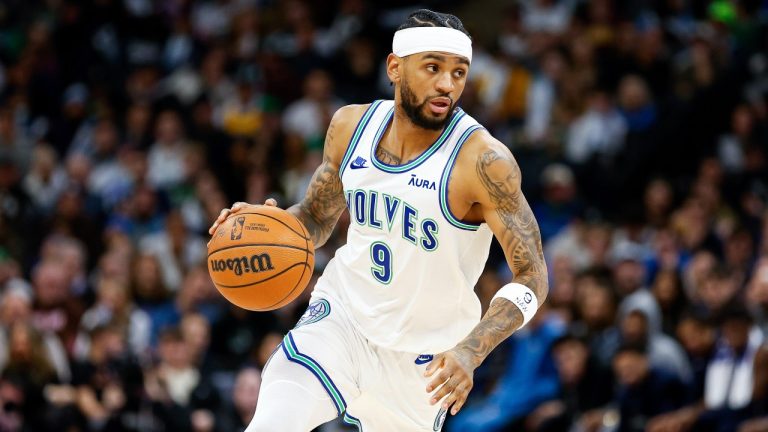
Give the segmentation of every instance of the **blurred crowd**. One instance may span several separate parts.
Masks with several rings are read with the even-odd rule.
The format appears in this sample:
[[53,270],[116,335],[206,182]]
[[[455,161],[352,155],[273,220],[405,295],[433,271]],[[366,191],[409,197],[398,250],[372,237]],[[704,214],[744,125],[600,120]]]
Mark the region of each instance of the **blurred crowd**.
[[[210,281],[205,261],[208,226],[221,209],[236,201],[261,202],[272,196],[285,208],[300,199],[318,162],[328,121],[339,106],[392,97],[383,67],[394,30],[416,6],[407,1],[323,0],[7,0],[0,1],[0,431],[241,431],[256,407],[261,367],[306,307],[307,296],[273,313],[250,313],[225,303]],[[524,190],[540,224],[550,275],[550,296],[532,323],[503,343],[475,373],[475,389],[465,409],[445,423],[447,431],[768,431],[768,21],[768,4],[763,0],[453,0],[418,4],[458,15],[474,38],[473,65],[460,104],[512,150],[522,168]],[[496,244],[476,290],[485,308],[496,289],[512,277]],[[328,244],[317,253],[315,279],[345,237],[346,214]]]

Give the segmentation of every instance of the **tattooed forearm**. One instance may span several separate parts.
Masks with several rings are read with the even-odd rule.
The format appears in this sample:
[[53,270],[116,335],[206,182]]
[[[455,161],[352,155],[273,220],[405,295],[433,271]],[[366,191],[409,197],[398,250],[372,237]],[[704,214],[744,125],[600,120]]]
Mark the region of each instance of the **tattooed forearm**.
[[514,280],[529,287],[536,295],[543,302],[547,289],[547,280],[539,228],[532,211],[524,197],[520,188],[520,169],[514,161],[495,151],[489,150],[480,156],[476,165],[477,173],[503,226],[503,231],[497,237],[507,257],[514,275]]
[[[313,175],[304,198],[301,202],[287,209],[298,217],[308,230],[316,248],[322,246],[328,239],[339,217],[346,206],[343,191],[343,187],[337,167],[331,162],[326,154],[322,162]],[[333,138],[334,126],[331,122],[326,137],[326,149],[328,144]]]
[[510,301],[502,299],[493,302],[481,321],[464,340],[457,345],[457,350],[461,355],[463,363],[475,369],[486,358],[495,347],[522,325],[523,321],[523,316],[520,310]]
[[[476,165],[477,174],[484,189],[489,194],[490,204],[498,218],[494,232],[504,251],[514,275],[514,281],[526,285],[535,293],[540,303],[544,301],[548,290],[545,264],[538,225],[529,206],[520,189],[520,171],[513,159],[496,151],[490,150],[480,156]],[[470,365],[477,367],[499,343],[509,336],[523,324],[522,312],[510,301],[503,299],[493,301],[483,319],[463,341],[456,347]]]
[[401,158],[397,156],[383,148],[379,145],[376,149],[376,156],[378,160],[386,164],[393,165],[401,165]]

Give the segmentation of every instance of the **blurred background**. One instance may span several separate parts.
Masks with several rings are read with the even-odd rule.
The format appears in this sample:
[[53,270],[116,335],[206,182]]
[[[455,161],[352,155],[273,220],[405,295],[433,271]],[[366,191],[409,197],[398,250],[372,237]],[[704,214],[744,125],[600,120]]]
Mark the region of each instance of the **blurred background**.
[[[444,428],[449,431],[768,431],[768,86],[768,2],[764,0],[476,0],[472,1],[250,0],[0,0],[0,431],[242,431],[254,411],[263,363],[304,310],[308,295],[275,313],[252,313],[228,305],[212,286],[205,264],[207,229],[220,210],[237,200],[259,203],[272,196],[285,208],[300,199],[319,160],[327,123],[339,106],[392,97],[383,69],[395,28],[417,7],[458,14],[474,39],[474,63],[460,104],[512,150],[523,170],[524,190],[540,224],[550,271],[550,297],[533,322],[502,344],[477,371],[470,401]],[[496,244],[476,290],[485,307],[496,289],[511,277],[502,253]],[[318,252],[315,278],[345,238],[346,214],[328,244]],[[333,423],[322,431],[342,430]]]

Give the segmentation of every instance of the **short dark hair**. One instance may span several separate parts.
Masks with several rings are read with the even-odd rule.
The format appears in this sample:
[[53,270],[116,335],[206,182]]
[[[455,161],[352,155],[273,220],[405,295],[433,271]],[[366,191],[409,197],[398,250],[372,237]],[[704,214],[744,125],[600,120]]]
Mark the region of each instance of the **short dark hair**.
[[643,356],[648,356],[648,347],[644,343],[624,341],[619,346],[614,354],[614,358],[618,357],[620,354],[627,353],[631,353]]
[[465,28],[461,20],[454,15],[436,12],[426,9],[419,9],[410,14],[404,23],[398,27],[398,30],[417,27],[443,27],[455,29],[461,31],[471,39],[471,36]]

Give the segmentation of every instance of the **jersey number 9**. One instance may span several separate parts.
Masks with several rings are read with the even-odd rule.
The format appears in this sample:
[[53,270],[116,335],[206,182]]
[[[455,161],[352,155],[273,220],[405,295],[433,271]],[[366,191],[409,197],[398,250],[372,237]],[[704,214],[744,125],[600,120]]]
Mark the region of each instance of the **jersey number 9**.
[[370,251],[371,259],[374,265],[371,268],[371,272],[374,278],[379,282],[383,284],[390,284],[392,277],[392,256],[390,248],[384,242],[375,242],[371,244]]

